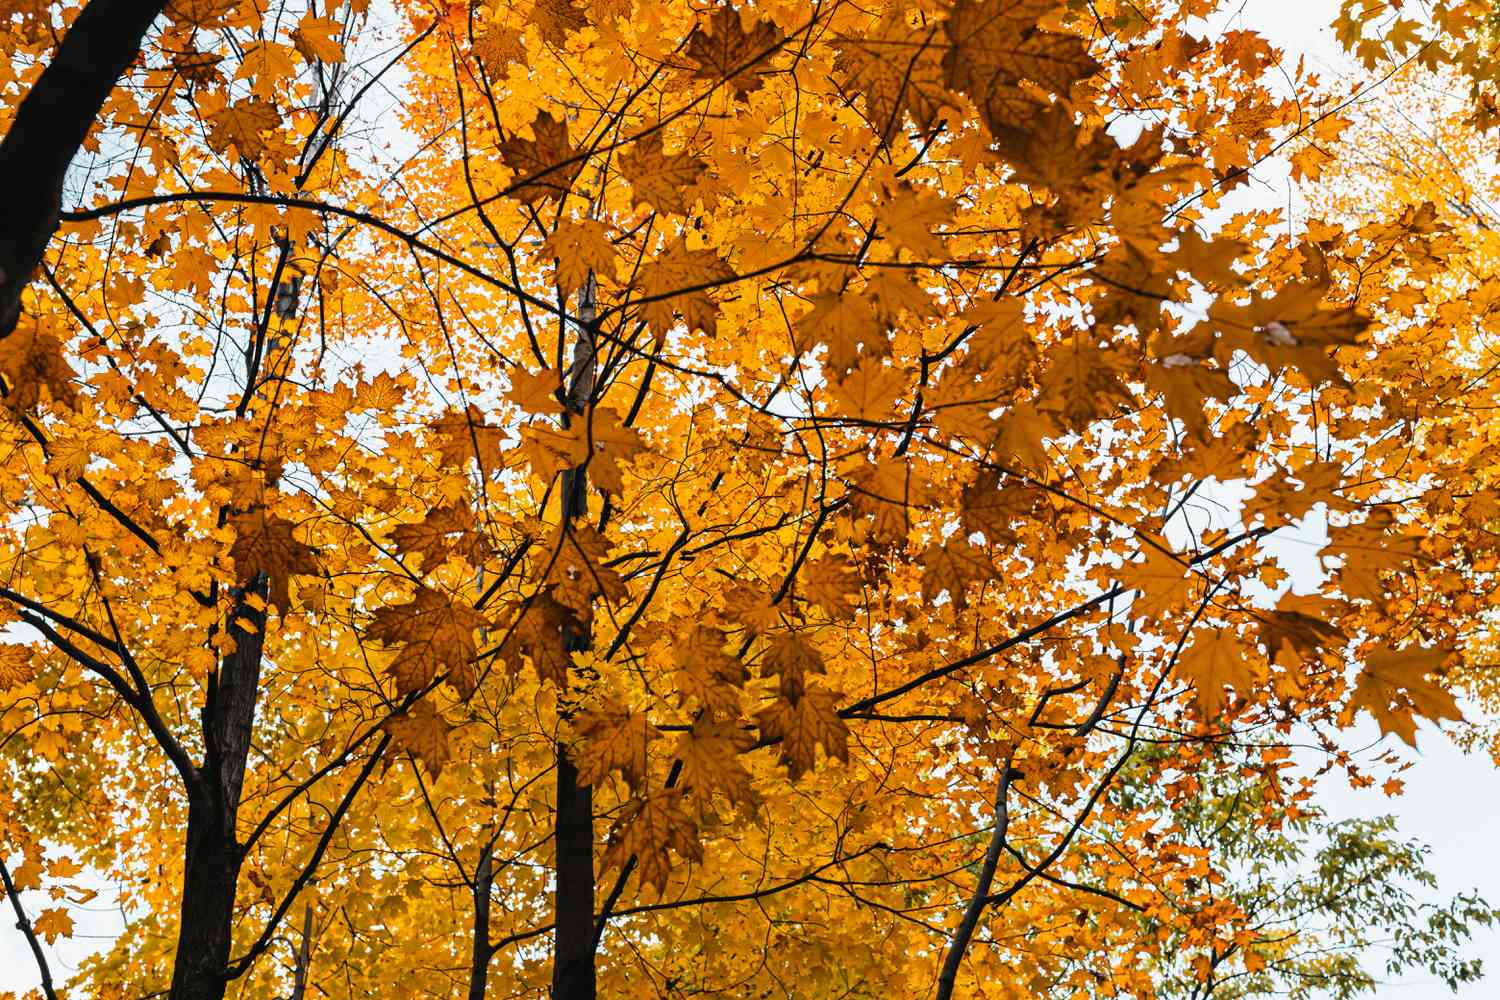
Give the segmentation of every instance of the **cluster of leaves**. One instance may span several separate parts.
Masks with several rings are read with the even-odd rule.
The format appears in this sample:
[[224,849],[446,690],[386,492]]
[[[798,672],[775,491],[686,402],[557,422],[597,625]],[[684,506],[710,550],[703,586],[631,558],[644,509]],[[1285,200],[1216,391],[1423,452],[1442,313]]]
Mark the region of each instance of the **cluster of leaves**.
[[[15,330],[1,340],[0,595],[21,651],[0,658],[0,850],[34,856],[49,843],[116,882],[136,920],[81,976],[104,995],[222,996],[228,979],[268,996],[308,977],[329,996],[542,995],[581,938],[603,994],[919,995],[948,956],[961,959],[963,991],[1029,997],[1066,984],[1150,997],[1159,985],[1138,957],[1142,910],[1170,919],[1146,873],[1188,871],[1152,826],[1200,792],[1182,779],[1148,802],[1105,795],[1148,738],[1172,735],[1152,774],[1188,773],[1203,748],[1250,727],[1284,741],[1300,726],[1328,745],[1360,710],[1410,743],[1419,721],[1457,717],[1446,674],[1467,664],[1500,552],[1444,426],[1469,359],[1451,354],[1476,314],[1458,307],[1413,324],[1403,290],[1437,287],[1465,248],[1431,206],[1395,198],[1373,219],[1288,223],[1274,209],[1210,217],[1256,164],[1299,136],[1298,175],[1317,179],[1347,121],[1311,76],[1283,95],[1265,83],[1279,55],[1254,33],[1194,34],[1213,2],[1071,5],[1035,0],[692,4],[627,0],[302,5],[173,0],[101,110]],[[70,5],[0,2],[0,100],[18,107],[76,17]],[[1318,573],[1290,584],[1275,542],[1326,516]],[[228,882],[221,937],[195,919],[201,886]],[[975,846],[990,828],[1000,889],[974,897]],[[1217,899],[1193,927],[1241,927],[1253,899]],[[1122,831],[1113,859],[1078,847],[1093,825]],[[311,948],[286,949],[285,917],[306,906]],[[967,908],[985,919],[966,956],[954,932]],[[1077,847],[1080,881],[1047,879]]]

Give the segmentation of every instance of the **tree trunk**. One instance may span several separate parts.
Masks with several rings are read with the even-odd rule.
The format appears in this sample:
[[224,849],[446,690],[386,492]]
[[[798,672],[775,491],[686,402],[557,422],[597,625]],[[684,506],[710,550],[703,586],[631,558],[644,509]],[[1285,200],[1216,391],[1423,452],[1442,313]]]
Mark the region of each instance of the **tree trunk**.
[[136,56],[145,35],[167,0],[91,0],[78,15],[53,57],[21,103],[11,127],[0,144],[0,278],[0,339],[10,334],[19,318],[21,293],[39,267],[46,245],[57,228],[64,179],[68,168],[114,86]]
[[[557,808],[554,835],[556,856],[553,1000],[596,1000],[593,928],[595,889],[593,858],[592,788],[578,783],[578,770],[568,758],[565,746],[557,744]],[[594,282],[591,274],[578,298],[578,334],[567,386],[567,413],[582,414],[593,390],[595,361]],[[587,514],[587,465],[563,471],[561,482],[561,514],[565,527]],[[562,640],[567,653],[588,649],[591,639],[585,627],[575,631],[565,628]]]
[[491,954],[489,931],[493,875],[492,848],[487,843],[481,851],[473,885],[474,910],[471,972],[468,995],[469,1000],[484,1000],[487,989],[487,972]]
[[[221,1000],[225,996],[238,877],[244,856],[236,834],[237,814],[251,739],[261,666],[266,614],[240,600],[236,602],[228,630],[237,647],[222,660],[218,675],[211,679],[202,719],[206,756],[199,787],[190,795],[180,930],[169,1000]],[[267,582],[260,577],[249,587],[264,600]]]

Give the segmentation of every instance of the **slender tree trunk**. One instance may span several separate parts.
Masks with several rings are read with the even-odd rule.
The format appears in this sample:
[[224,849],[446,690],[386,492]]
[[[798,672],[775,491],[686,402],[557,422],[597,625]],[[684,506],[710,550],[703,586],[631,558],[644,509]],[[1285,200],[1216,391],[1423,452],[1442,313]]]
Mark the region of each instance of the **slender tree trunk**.
[[[236,835],[236,820],[251,739],[261,666],[266,613],[242,601],[236,602],[228,630],[237,647],[222,660],[217,676],[211,679],[202,718],[206,757],[198,789],[190,797],[179,938],[169,1000],[222,1000],[226,991],[237,883],[244,855]],[[263,578],[252,582],[250,589],[264,599],[267,587]]]
[[91,0],[78,15],[53,57],[21,103],[11,127],[0,144],[0,290],[0,339],[10,334],[18,319],[22,292],[38,268],[46,246],[57,227],[64,179],[68,168],[118,79],[135,59],[147,31],[166,5],[165,0]]
[[484,1000],[487,988],[487,974],[491,953],[489,933],[492,885],[493,881],[492,848],[487,844],[481,851],[479,862],[476,870],[473,890],[474,901],[473,942],[468,1000]]
[[[578,770],[568,758],[566,749],[560,742],[557,748],[557,806],[554,836],[556,856],[553,1000],[595,1000],[594,933],[595,872],[593,865],[593,842],[592,788],[578,783]],[[595,346],[593,284],[592,274],[580,294],[578,310],[579,332],[567,385],[567,406],[570,414],[581,414],[593,391]],[[562,518],[566,527],[587,514],[587,485],[586,466],[566,470],[562,476]],[[568,653],[589,648],[590,636],[582,626],[576,631],[565,628],[562,640]]]

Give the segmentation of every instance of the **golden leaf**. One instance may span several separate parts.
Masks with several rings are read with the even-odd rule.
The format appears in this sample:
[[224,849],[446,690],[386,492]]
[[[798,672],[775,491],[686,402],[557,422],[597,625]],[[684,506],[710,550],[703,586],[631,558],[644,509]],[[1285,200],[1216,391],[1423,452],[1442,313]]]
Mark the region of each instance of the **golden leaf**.
[[779,740],[781,760],[789,769],[791,779],[795,781],[815,766],[817,746],[822,746],[828,757],[842,761],[848,761],[847,726],[837,713],[838,693],[817,685],[810,685],[795,702],[782,696],[756,714],[756,720],[763,739]]
[[635,202],[644,202],[658,211],[686,215],[692,210],[696,187],[707,170],[707,163],[702,158],[684,151],[668,155],[664,153],[661,133],[657,132],[634,141],[619,157],[620,170],[630,182]]
[[308,14],[299,22],[298,27],[291,32],[291,37],[298,52],[310,62],[339,63],[344,61],[344,50],[339,38],[344,27],[337,21],[330,18],[318,18]]
[[573,729],[579,740],[571,744],[567,752],[578,771],[578,780],[580,785],[596,785],[605,780],[612,771],[619,770],[627,784],[638,789],[647,776],[647,746],[654,730],[644,714],[632,711],[625,705],[606,697],[595,707],[579,712],[573,722]]
[[556,259],[556,282],[564,298],[584,285],[590,274],[605,278],[612,278],[616,259],[616,252],[609,238],[609,230],[604,224],[592,219],[561,221],[543,246],[543,252]]
[[426,688],[440,671],[447,671],[447,681],[464,697],[472,694],[476,681],[473,662],[477,649],[474,632],[488,625],[484,616],[440,591],[424,586],[419,588],[410,602],[377,608],[365,633],[372,641],[399,648],[388,669],[396,681],[398,694],[404,695]]
[[703,854],[696,823],[683,805],[683,788],[673,788],[652,792],[644,798],[633,798],[625,803],[610,833],[601,862],[601,870],[623,868],[632,855],[637,861],[636,872],[641,882],[654,887],[658,894],[664,892],[671,870],[671,852],[689,861],[702,861]]
[[420,761],[435,779],[451,758],[449,736],[454,727],[448,723],[432,704],[430,699],[424,698],[405,711],[393,716],[380,725],[391,735],[394,744]]
[[1427,678],[1452,656],[1452,651],[1441,648],[1410,647],[1402,650],[1380,649],[1369,654],[1349,703],[1349,711],[1367,710],[1375,718],[1383,734],[1394,733],[1409,745],[1415,747],[1416,715],[1435,723],[1445,720],[1462,721],[1463,717],[1452,694]]
[[268,516],[263,507],[250,512],[233,515],[230,520],[237,536],[230,553],[237,577],[242,584],[263,573],[267,580],[269,602],[285,613],[290,606],[288,584],[292,575],[315,575],[320,573],[316,550],[295,538],[292,531],[297,527],[293,522],[275,515]]
[[726,83],[738,99],[743,99],[763,85],[768,71],[766,64],[778,50],[782,35],[775,25],[765,21],[754,20],[748,26],[744,23],[750,16],[750,7],[742,13],[731,8],[721,7],[713,15],[706,27],[701,24],[695,28],[687,43],[686,56],[692,63],[692,73],[697,78]]
[[561,198],[569,191],[574,180],[582,170],[584,155],[570,144],[566,122],[558,120],[541,110],[531,124],[533,138],[527,139],[515,135],[499,143],[500,160],[512,170],[512,181],[506,192],[523,203],[530,205]]

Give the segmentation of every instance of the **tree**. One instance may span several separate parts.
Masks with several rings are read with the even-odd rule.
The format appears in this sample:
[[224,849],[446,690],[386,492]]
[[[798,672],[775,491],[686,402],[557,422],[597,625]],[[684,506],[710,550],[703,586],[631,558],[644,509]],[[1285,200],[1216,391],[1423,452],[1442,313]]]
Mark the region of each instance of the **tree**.
[[[99,992],[190,999],[306,989],[342,995],[918,995],[1025,995],[1074,971],[1066,954],[1138,931],[1140,869],[1172,865],[1110,788],[1143,747],[1170,736],[1161,775],[1247,727],[1284,739],[1300,724],[1336,750],[1338,726],[1363,709],[1401,737],[1458,714],[1444,679],[1483,615],[1493,536],[1474,524],[1424,531],[1468,481],[1425,428],[1447,403],[1407,361],[1438,333],[1380,321],[1365,276],[1437,276],[1455,245],[1428,212],[1402,204],[1354,229],[1314,223],[1291,235],[1270,210],[1205,224],[1221,196],[1284,143],[1311,136],[1310,170],[1344,122],[1311,76],[1280,97],[1264,82],[1277,54],[1253,33],[1192,34],[1209,3],[1079,7],[1021,0],[848,4],[432,3],[172,1],[149,29],[113,36],[140,56],[87,69],[103,96],[87,135],[26,138],[72,40],[112,4],[2,4],[14,118],[0,163],[83,148],[67,183],[40,161],[8,193],[42,217],[6,230],[20,312],[0,344],[5,389],[3,587],[15,640],[3,656],[4,851],[24,859],[16,889],[64,893],[77,864],[123,885],[135,920],[82,978]],[[1274,542],[1313,509],[1331,512],[1325,576],[1287,591]],[[1127,830],[1128,865],[1056,882],[1096,823]],[[1241,519],[1207,524],[1200,504],[1236,488],[1249,497]],[[41,243],[55,189],[65,190],[58,235]]]
[[[1464,955],[1463,946],[1475,928],[1491,925],[1499,914],[1475,893],[1461,894],[1439,903],[1428,901],[1437,889],[1437,879],[1425,865],[1426,845],[1398,838],[1394,816],[1330,821],[1304,791],[1290,792],[1279,774],[1231,750],[1199,769],[1199,795],[1170,811],[1171,826],[1160,830],[1163,840],[1177,843],[1186,854],[1205,851],[1212,870],[1207,878],[1182,884],[1170,902],[1173,918],[1142,917],[1142,938],[1153,942],[1157,996],[1204,999],[1270,996],[1350,998],[1377,992],[1382,977],[1420,969],[1453,989],[1481,978],[1482,962]],[[1149,778],[1154,753],[1146,753],[1114,791],[1134,809],[1161,795]],[[1201,919],[1227,903],[1237,914],[1228,928],[1220,914]]]

